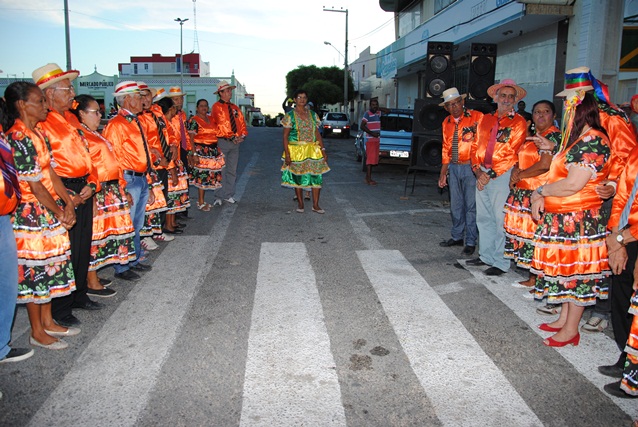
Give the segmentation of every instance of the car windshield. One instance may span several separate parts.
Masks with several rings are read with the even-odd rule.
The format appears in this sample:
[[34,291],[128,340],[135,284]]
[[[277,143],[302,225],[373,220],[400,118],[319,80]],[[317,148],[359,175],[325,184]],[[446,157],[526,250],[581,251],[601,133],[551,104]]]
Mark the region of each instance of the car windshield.
[[413,121],[412,118],[392,115],[381,115],[381,129],[387,131],[399,131],[412,132]]
[[327,119],[327,120],[342,121],[347,121],[347,117],[346,114],[342,113],[329,113]]

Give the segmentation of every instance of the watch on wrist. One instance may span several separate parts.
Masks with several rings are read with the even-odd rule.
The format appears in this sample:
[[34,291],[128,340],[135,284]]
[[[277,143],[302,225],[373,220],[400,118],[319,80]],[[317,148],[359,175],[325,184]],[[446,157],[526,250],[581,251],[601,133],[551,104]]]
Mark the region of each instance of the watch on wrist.
[[624,238],[621,230],[616,237],[616,240],[620,245],[625,246],[625,243]]
[[542,191],[543,193],[543,188],[544,186],[542,185],[540,186],[536,189],[536,191],[537,193],[542,196],[543,195]]

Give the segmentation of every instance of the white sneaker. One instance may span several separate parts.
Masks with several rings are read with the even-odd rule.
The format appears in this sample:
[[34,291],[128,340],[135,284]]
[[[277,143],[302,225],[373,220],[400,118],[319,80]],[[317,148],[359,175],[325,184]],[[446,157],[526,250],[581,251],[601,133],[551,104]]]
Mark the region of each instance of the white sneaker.
[[174,240],[174,236],[169,235],[164,233],[161,234],[153,236],[153,239],[160,242],[169,242]]
[[223,199],[227,202],[231,204],[235,204],[236,202],[236,200],[232,197],[231,197],[227,199]]
[[159,247],[151,237],[145,237],[145,238],[141,240],[141,247],[145,249],[151,251],[158,249]]
[[222,200],[220,199],[215,199],[213,203],[213,206],[221,206],[222,204]]

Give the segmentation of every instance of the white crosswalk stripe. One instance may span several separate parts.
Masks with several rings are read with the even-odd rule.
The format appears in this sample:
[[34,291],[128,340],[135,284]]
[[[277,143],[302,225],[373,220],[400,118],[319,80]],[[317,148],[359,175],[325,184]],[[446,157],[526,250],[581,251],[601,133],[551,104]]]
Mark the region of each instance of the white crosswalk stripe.
[[330,348],[330,342],[316,285],[315,278],[305,246],[300,243],[264,243],[261,250],[249,342],[245,376],[241,422],[242,426],[302,425],[315,426],[345,426],[345,418],[334,360]]
[[[372,284],[394,329],[415,373],[433,404],[437,415],[444,425],[543,425],[466,329],[423,278],[398,251],[391,250],[357,251],[362,265]],[[493,402],[502,402],[498,406]]]

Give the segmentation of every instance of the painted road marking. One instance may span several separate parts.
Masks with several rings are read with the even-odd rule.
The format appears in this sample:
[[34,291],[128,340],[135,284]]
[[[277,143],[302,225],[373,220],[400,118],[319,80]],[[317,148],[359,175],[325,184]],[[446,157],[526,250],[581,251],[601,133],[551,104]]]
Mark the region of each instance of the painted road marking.
[[241,419],[240,424],[244,426],[303,425],[312,426],[346,426],[339,384],[315,277],[304,243],[262,243],[247,354]]

